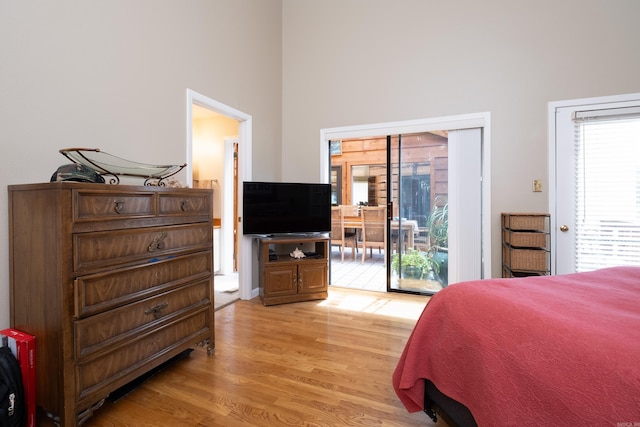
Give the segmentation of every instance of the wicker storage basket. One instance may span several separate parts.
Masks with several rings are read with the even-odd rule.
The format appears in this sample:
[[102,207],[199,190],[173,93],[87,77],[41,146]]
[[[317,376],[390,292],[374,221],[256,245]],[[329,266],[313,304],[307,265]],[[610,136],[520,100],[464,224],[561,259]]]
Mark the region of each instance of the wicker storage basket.
[[541,249],[508,249],[507,247],[503,247],[503,259],[506,266],[507,267],[512,270],[540,271],[544,271],[548,270],[548,252]]
[[503,226],[512,230],[546,231],[547,231],[547,221],[548,215],[544,214],[503,214]]
[[520,232],[507,230],[503,230],[503,241],[513,247],[544,248],[548,248],[549,240],[549,235],[544,233],[526,232]]
[[504,267],[503,270],[503,276],[501,277],[507,278],[522,277],[541,276],[546,275],[546,272],[530,271],[513,271],[508,268]]

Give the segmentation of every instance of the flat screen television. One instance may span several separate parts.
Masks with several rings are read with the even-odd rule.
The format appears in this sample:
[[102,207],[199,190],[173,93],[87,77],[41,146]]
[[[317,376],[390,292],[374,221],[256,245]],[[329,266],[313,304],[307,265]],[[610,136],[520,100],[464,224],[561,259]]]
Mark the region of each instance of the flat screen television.
[[272,182],[252,182],[243,182],[243,235],[305,234],[331,232],[331,184],[309,183]]

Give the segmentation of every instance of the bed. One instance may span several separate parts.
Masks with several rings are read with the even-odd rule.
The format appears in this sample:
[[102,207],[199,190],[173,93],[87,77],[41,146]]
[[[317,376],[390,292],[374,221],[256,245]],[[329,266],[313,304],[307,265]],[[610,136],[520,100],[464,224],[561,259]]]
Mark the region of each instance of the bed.
[[459,425],[498,426],[640,426],[640,267],[613,267],[590,272],[563,275],[470,281],[449,286],[432,297],[415,326],[393,374],[393,388],[409,412],[423,410],[432,416],[432,404]]

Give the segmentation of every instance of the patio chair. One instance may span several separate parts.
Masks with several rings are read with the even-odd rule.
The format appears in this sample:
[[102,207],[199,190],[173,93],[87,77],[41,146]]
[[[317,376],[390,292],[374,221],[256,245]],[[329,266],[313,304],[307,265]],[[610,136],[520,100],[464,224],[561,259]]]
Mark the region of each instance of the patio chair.
[[352,258],[355,258],[355,254],[357,250],[356,235],[355,233],[347,233],[344,226],[344,209],[339,206],[331,206],[331,246],[339,246],[341,253],[341,259],[344,263],[344,250],[348,243],[350,244],[352,252]]
[[372,207],[364,206],[361,208],[362,230],[362,240],[361,245],[363,250],[362,257],[362,263],[364,263],[366,256],[366,249],[369,248],[370,256],[372,258],[372,252],[375,247],[380,251],[386,248],[386,207],[384,206]]

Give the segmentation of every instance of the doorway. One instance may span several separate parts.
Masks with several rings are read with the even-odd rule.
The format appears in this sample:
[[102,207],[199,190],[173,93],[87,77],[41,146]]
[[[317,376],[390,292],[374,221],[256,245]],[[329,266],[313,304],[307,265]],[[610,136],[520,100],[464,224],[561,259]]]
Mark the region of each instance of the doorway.
[[238,121],[194,103],[192,107],[192,177],[193,187],[213,190],[214,260],[214,289],[215,293],[214,306],[217,309],[237,300],[239,295],[236,235],[238,235],[237,210],[237,176],[235,162],[237,155],[237,145]]
[[[356,277],[342,273],[344,262],[340,256],[340,264],[332,264],[331,284],[373,290],[399,290],[432,294],[447,285],[446,257],[447,253],[446,222],[439,221],[444,239],[436,240],[434,232],[428,233],[429,219],[432,213],[431,206],[446,209],[448,170],[448,132],[427,132],[417,134],[339,140],[340,150],[331,154],[331,169],[343,171],[341,186],[336,192],[335,204],[358,214],[359,218],[346,218],[345,225],[358,227],[345,229],[345,233],[355,234],[362,254],[355,262],[349,262],[349,270],[361,271]],[[366,218],[373,207],[381,207],[386,213],[379,219],[385,223],[386,236],[370,231]],[[377,250],[365,249],[372,237],[380,242],[374,241],[373,245]],[[391,280],[387,284],[386,265],[391,269]],[[335,253],[341,247],[334,247]]]
[[549,141],[550,185],[549,202],[551,217],[552,260],[551,274],[565,274],[591,270],[617,265],[638,265],[640,258],[638,251],[640,240],[640,210],[638,206],[640,182],[640,150],[637,143],[640,137],[640,94],[625,95],[554,102],[549,104]]
[[[348,175],[351,167],[366,165],[369,171],[382,168],[386,173],[375,173],[376,177],[367,177],[368,187],[366,204],[387,205],[387,237],[386,258],[381,265],[386,267],[375,276],[386,275],[386,291],[392,291],[433,294],[439,289],[424,288],[424,276],[413,282],[402,280],[402,270],[396,268],[395,275],[390,274],[392,269],[403,255],[409,258],[409,253],[431,251],[435,246],[426,230],[430,215],[436,210],[449,223],[445,228],[449,245],[446,270],[441,272],[442,277],[429,277],[444,286],[466,280],[481,279],[490,269],[490,176],[483,176],[482,171],[490,170],[489,113],[480,114],[436,119],[321,130],[321,139],[324,164],[322,170],[327,180],[332,166],[337,169],[332,159],[336,154],[345,155],[349,149],[344,142],[350,139],[359,140],[363,148],[358,156],[352,156],[349,165],[342,164],[342,197],[338,204],[353,204],[350,185],[358,186],[358,182]],[[442,152],[432,152],[427,155],[420,138],[447,136],[447,145],[437,144]],[[385,156],[373,153],[371,141],[380,138],[374,135],[382,130],[390,131],[387,138]],[[419,160],[415,153],[420,153],[425,159]],[[338,181],[332,175],[332,184]],[[431,274],[437,273],[433,268]]]
[[[251,242],[240,237],[237,212],[241,212],[242,188],[238,183],[251,179],[251,116],[220,103],[203,95],[188,89],[187,95],[187,178],[189,187],[203,186],[214,190],[214,227],[214,236],[216,234],[214,268],[218,272],[232,277],[236,281],[237,297],[241,299],[250,299],[256,296],[251,284]],[[196,116],[202,113],[213,116],[215,124],[204,125],[206,138],[216,140],[218,144],[206,143],[199,147],[198,142]],[[219,282],[227,281],[213,279]]]

